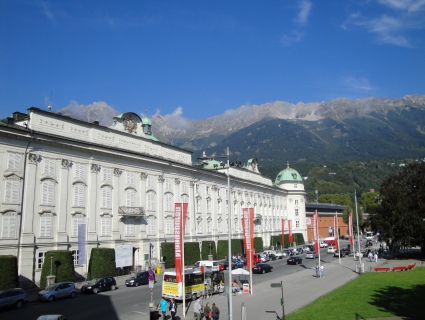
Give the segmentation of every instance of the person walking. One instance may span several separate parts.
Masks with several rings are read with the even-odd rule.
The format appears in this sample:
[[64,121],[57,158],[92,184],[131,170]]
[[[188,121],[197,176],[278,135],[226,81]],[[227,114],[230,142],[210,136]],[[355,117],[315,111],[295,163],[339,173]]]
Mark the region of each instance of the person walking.
[[320,273],[319,264],[316,264],[315,270],[316,272],[316,278],[319,278],[320,277]]
[[168,302],[163,298],[162,298],[159,303],[158,306],[161,311],[163,319],[164,320],[168,319],[167,318],[166,314],[167,312]]
[[171,313],[171,318],[172,320],[176,320],[177,304],[175,303],[175,299],[171,299],[170,305],[169,306],[169,310]]
[[212,319],[215,320],[219,320],[219,316],[220,312],[219,308],[217,307],[215,303],[213,303],[212,306]]
[[212,320],[212,310],[210,306],[210,304],[211,303],[207,302],[204,308],[204,312],[205,318],[207,320]]
[[378,254],[375,250],[374,257],[375,262],[378,262]]
[[323,263],[320,267],[320,276],[321,278],[324,277],[324,268]]
[[199,299],[195,301],[193,309],[194,313],[194,319],[197,320],[201,320],[201,311],[202,313],[201,299]]

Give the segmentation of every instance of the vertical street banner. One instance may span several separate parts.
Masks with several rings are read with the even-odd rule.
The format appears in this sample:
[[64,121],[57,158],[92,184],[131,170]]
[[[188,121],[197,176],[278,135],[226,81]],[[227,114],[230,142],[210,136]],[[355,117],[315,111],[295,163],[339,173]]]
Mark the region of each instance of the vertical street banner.
[[335,245],[336,249],[340,249],[338,247],[338,236],[339,238],[337,227],[338,227],[337,222],[337,213],[334,214],[334,219],[333,223],[334,233]]
[[293,243],[293,239],[292,230],[291,226],[292,220],[288,220],[288,224],[289,240],[290,244]]
[[284,248],[284,235],[285,223],[285,219],[282,219],[282,242],[281,240],[282,246],[280,247]]
[[319,242],[318,225],[318,214],[317,210],[316,210],[313,215],[313,227],[314,243],[314,247],[316,252],[318,253],[319,251]]
[[87,224],[83,223],[78,225],[78,264],[83,265],[81,264],[86,264],[86,228]]
[[353,228],[352,215],[350,212],[349,217],[349,239],[350,247],[353,248]]
[[182,217],[183,213],[183,208],[182,203],[175,203],[174,214],[174,241],[175,259],[176,281],[178,283],[182,282],[182,253],[183,239],[182,234],[184,231],[182,223],[183,221]]
[[252,268],[253,266],[253,218],[254,208],[242,208],[242,223],[243,233],[244,235],[243,242],[245,250],[247,262],[247,268]]

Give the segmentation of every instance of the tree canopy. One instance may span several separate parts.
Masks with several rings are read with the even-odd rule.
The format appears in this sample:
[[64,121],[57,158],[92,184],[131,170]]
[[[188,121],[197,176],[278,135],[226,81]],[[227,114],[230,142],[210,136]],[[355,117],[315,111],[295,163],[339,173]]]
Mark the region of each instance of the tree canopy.
[[383,181],[380,191],[379,203],[371,212],[371,218],[372,228],[380,232],[380,238],[390,243],[394,246],[421,246],[424,252],[425,245],[425,163],[421,162],[407,165],[402,172]]

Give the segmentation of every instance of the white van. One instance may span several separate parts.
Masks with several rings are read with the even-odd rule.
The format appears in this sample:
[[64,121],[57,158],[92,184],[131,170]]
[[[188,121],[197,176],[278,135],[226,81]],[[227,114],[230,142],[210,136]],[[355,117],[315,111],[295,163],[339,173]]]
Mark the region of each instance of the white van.
[[194,267],[195,268],[201,268],[201,266],[211,267],[211,271],[219,271],[219,262],[217,261],[211,260],[213,261],[207,260],[203,260],[195,262]]
[[366,240],[373,240],[373,232],[368,231],[367,233],[366,231]]

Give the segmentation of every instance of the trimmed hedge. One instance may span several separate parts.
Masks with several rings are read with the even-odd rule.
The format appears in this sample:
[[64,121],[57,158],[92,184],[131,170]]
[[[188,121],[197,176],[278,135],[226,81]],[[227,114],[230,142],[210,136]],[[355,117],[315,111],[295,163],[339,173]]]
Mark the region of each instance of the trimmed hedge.
[[19,287],[18,266],[17,257],[12,255],[4,255],[0,257],[0,290]]
[[[200,260],[200,251],[198,242],[184,242],[184,249],[185,265],[191,265]],[[175,268],[174,242],[164,242],[160,244],[161,246],[162,258],[166,268]],[[207,242],[206,246],[208,247],[208,255],[209,253],[209,248],[207,244],[211,242]]]
[[[210,255],[210,251],[213,258],[214,259],[216,259],[217,254],[216,252],[216,248],[215,241],[203,241],[201,247],[202,247],[201,254],[202,260],[208,260],[208,256]],[[211,246],[211,251],[210,248],[210,244]]]
[[110,248],[93,248],[91,251],[90,259],[89,263],[87,279],[90,279],[106,277],[112,277],[116,275],[115,249]]
[[74,281],[75,279],[74,261],[73,260],[72,252],[67,250],[53,250],[46,252],[44,262],[42,268],[40,282],[40,287],[45,289],[46,285],[47,279],[46,277],[51,274],[56,276],[55,282]]
[[[294,233],[293,236],[293,240],[296,244],[298,246],[306,244],[302,233]],[[270,242],[271,243],[275,246],[281,245],[282,238],[281,235],[276,235],[271,237]],[[284,236],[284,248],[288,248],[292,246],[293,245],[289,243],[289,236],[290,235],[286,234]]]

